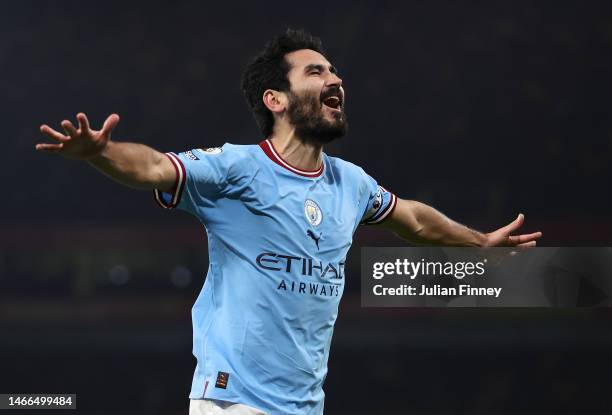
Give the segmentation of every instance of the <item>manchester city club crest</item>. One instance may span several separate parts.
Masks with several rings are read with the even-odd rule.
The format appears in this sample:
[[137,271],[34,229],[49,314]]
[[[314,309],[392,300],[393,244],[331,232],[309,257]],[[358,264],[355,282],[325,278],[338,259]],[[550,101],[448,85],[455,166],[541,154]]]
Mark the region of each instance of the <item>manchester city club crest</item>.
[[322,212],[320,208],[317,203],[310,199],[307,199],[305,202],[304,209],[306,218],[312,226],[318,226],[321,222],[323,217]]

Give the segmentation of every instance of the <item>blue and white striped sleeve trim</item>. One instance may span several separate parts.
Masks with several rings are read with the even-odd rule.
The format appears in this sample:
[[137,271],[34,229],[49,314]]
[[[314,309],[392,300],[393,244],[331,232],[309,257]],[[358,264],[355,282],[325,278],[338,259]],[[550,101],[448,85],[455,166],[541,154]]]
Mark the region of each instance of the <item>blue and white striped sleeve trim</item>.
[[386,189],[382,186],[379,186],[375,197],[369,202],[361,224],[370,225],[378,224],[385,220],[393,211],[397,204],[397,197],[391,192]]
[[158,205],[165,209],[172,209],[178,206],[180,202],[186,179],[186,171],[183,164],[176,154],[172,153],[166,153],[165,155],[169,158],[173,165],[176,173],[176,181],[171,193],[166,193],[156,189],[154,191],[154,196]]

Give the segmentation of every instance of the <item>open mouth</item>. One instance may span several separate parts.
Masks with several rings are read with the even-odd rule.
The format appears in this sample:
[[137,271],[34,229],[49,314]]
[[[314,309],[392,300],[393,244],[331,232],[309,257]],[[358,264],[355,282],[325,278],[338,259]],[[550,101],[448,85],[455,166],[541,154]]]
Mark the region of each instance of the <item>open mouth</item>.
[[333,95],[326,97],[322,102],[325,106],[333,110],[340,111],[342,110],[342,100],[341,96],[337,95]]

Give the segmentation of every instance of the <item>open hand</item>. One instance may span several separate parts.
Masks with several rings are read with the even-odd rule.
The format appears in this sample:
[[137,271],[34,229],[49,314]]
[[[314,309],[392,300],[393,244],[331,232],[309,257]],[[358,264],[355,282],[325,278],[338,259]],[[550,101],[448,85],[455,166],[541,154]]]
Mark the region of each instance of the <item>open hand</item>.
[[105,121],[101,130],[97,131],[90,128],[88,120],[84,113],[77,113],[78,129],[68,120],[61,121],[61,125],[66,134],[65,135],[53,129],[45,124],[40,127],[40,131],[45,135],[59,143],[40,143],[35,146],[36,150],[59,154],[67,158],[81,160],[89,159],[101,153],[105,148],[110,140],[111,134],[113,130],[119,122],[119,116],[115,114],[110,115]]
[[520,213],[515,220],[509,224],[495,231],[486,234],[486,241],[485,246],[491,247],[495,246],[502,247],[512,247],[516,246],[521,247],[535,247],[538,239],[542,236],[542,232],[537,232],[529,234],[511,235],[511,234],[523,225],[524,221],[524,215]]

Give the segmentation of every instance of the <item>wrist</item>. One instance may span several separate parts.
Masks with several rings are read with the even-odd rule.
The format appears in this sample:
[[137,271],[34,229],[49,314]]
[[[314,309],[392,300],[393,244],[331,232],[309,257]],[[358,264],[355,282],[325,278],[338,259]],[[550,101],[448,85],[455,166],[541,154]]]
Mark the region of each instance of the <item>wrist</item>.
[[85,159],[88,162],[95,164],[102,161],[107,159],[108,157],[107,156],[113,145],[114,145],[112,141],[108,140],[105,144],[99,151]]
[[489,238],[487,234],[478,231],[467,227],[465,227],[468,232],[468,237],[463,240],[465,241],[461,245],[470,247],[483,248],[489,246]]
[[480,248],[484,248],[492,246],[491,245],[490,238],[488,233],[482,233],[478,232],[477,238],[477,242],[476,246]]

